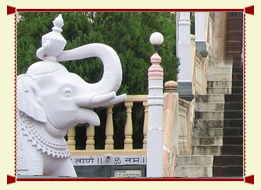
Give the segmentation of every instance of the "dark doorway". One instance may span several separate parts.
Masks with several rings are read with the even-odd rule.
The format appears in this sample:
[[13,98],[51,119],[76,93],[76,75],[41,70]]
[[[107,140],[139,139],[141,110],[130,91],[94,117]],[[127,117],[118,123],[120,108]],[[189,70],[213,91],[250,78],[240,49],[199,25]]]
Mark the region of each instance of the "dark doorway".
[[227,12],[226,29],[226,60],[241,60],[242,49],[243,45],[243,12],[229,12],[228,14]]

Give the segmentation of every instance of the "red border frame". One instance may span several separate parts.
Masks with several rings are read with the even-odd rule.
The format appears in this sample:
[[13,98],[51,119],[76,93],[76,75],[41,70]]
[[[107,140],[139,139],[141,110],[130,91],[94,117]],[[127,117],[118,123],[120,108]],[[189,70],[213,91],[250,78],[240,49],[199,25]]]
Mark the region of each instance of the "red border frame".
[[[246,160],[245,158],[246,154],[245,145],[246,141],[245,126],[246,128],[245,119],[245,105],[246,101],[245,96],[246,91],[244,87],[244,146],[244,168],[243,175],[246,177],[238,178],[177,178],[173,177],[167,178],[137,178],[133,179],[123,178],[17,178],[16,167],[15,170],[15,177],[13,176],[7,175],[7,184],[15,183],[17,181],[243,181],[246,183],[254,184],[254,175],[249,176],[245,176],[246,168],[245,170]],[[17,49],[17,37],[16,33],[17,29],[17,16],[16,12],[79,12],[88,11],[93,12],[91,11],[100,12],[172,12],[170,11],[177,12],[189,11],[194,12],[218,12],[222,11],[229,12],[243,12],[247,14],[254,15],[254,5],[247,7],[243,9],[22,9],[14,7],[7,5],[7,15],[15,14],[15,22],[14,20],[15,28],[15,43],[14,47],[15,53],[14,52],[15,64],[15,69],[14,73],[15,77],[15,94],[16,92],[16,78],[17,73],[16,69],[17,57],[16,53]],[[243,41],[244,39],[243,47],[244,51],[243,55],[244,69],[244,86],[246,85],[245,76],[246,75],[245,68],[245,61],[246,63],[245,54],[245,45],[246,39],[245,35],[246,29],[245,27],[246,19],[244,14],[244,26]],[[16,112],[16,96],[15,99],[15,114]],[[16,157],[15,159],[15,168],[16,166]],[[16,116],[15,119],[15,126],[16,124]],[[15,156],[16,154],[16,147],[15,149]],[[15,140],[15,146],[16,144],[16,138]],[[15,134],[16,136],[16,129]]]
[[184,9],[54,9],[56,8],[50,9],[34,9],[18,8],[7,5],[7,15],[12,14],[13,14],[16,12],[82,12],[87,11],[94,12],[92,11],[101,12],[146,12],[168,12],[172,11],[177,12],[189,11],[194,12],[217,12],[221,11],[232,12],[244,12],[248,14],[254,15],[254,5],[247,7],[246,7],[243,9],[186,9],[188,8]]

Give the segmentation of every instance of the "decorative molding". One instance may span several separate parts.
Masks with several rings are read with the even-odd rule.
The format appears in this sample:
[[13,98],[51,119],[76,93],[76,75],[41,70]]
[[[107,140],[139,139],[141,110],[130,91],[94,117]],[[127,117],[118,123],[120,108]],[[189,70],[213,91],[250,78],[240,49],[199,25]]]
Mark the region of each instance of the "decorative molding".
[[8,15],[16,13],[17,10],[16,7],[14,7],[7,5],[7,15]]
[[[70,153],[65,140],[63,144],[59,144],[54,141],[57,141],[55,137],[50,136],[50,138],[53,138],[53,141],[49,141],[45,139],[42,135],[40,135],[36,128],[39,127],[46,127],[45,124],[42,124],[38,122],[36,122],[21,111],[18,111],[18,124],[21,128],[22,134],[23,136],[27,136],[27,140],[32,142],[32,147],[34,147],[40,151],[44,154],[46,154],[53,157],[62,158],[68,158],[70,157]],[[38,125],[43,125],[41,126]]]
[[247,7],[245,7],[244,12],[251,15],[254,15],[254,5]]

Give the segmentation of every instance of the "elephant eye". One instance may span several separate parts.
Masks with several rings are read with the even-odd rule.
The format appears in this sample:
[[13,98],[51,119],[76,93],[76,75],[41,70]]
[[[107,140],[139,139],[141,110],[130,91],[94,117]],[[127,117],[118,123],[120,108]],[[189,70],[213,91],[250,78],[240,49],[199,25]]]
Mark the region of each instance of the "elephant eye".
[[65,95],[70,95],[71,93],[71,91],[70,90],[66,90],[65,93]]

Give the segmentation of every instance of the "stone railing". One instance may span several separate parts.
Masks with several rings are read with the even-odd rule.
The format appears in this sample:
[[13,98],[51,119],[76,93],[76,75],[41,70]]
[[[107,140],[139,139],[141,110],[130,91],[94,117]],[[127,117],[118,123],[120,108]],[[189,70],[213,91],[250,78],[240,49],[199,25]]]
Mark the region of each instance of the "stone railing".
[[163,132],[163,177],[170,177],[174,175],[176,156],[179,155],[187,155],[191,154],[191,144],[193,124],[194,112],[194,100],[190,102],[191,101],[186,101],[180,98],[177,91],[178,83],[174,81],[169,81],[165,83],[164,104],[163,127],[164,125]]
[[200,54],[196,51],[195,53],[194,66],[194,83],[193,83],[195,87],[195,94],[206,94],[207,80],[206,75],[207,77],[207,70],[206,65],[204,61],[204,60]]
[[163,176],[166,177],[170,177],[174,175],[175,163],[176,157],[178,153],[179,143],[178,145],[179,131],[179,98],[177,91],[178,83],[173,81],[169,81],[165,83],[164,103],[163,122]]
[[192,132],[193,128],[194,108],[194,100],[191,102],[186,101],[182,99],[179,99],[179,114],[178,112],[179,118],[179,128],[178,145],[179,149],[178,150],[178,154],[181,155],[189,155],[191,154],[191,150]]
[[[75,132],[75,128],[69,129],[67,136],[67,142],[72,156],[101,156],[109,154],[120,156],[134,156],[132,155],[146,156],[147,142],[148,109],[147,101],[149,97],[146,95],[129,95],[124,103],[127,117],[124,132],[125,137],[123,149],[114,149],[114,141],[113,112],[113,106],[107,107],[107,113],[105,135],[106,136],[104,149],[95,149],[95,133],[94,126],[91,125],[87,127],[86,136],[87,137],[85,150],[76,150]],[[177,90],[178,82],[170,81],[165,84],[163,121],[163,176],[165,177],[174,176],[175,160],[177,155],[191,154],[191,141],[193,116],[194,106],[193,108],[194,102],[189,102],[179,98]],[[133,149],[133,140],[132,138],[133,132],[132,109],[133,105],[138,102],[142,102],[144,109],[143,136],[143,148],[139,149]]]
[[[69,129],[67,136],[67,142],[72,156],[102,156],[107,154],[111,154],[115,156],[131,156],[135,155],[140,156],[147,156],[147,144],[148,122],[148,95],[129,95],[124,103],[123,103],[126,109],[126,120],[124,128],[124,145],[122,149],[114,149],[114,139],[118,137],[114,134],[113,114],[113,106],[107,107],[107,115],[106,119],[104,149],[95,149],[95,133],[94,126],[88,126],[86,132],[86,137],[85,150],[76,150],[75,132],[75,128]],[[194,109],[195,99],[188,101],[180,98],[177,90],[178,82],[170,81],[165,84],[163,119],[163,176],[168,177],[173,176],[175,167],[175,160],[177,155],[187,155],[191,154],[191,147],[193,126],[194,114]],[[206,78],[208,63],[208,59],[203,57],[196,49],[195,38],[192,34],[191,39],[191,72],[190,76],[192,84],[192,93],[195,95],[202,94],[206,94],[206,88],[207,82]],[[133,130],[132,111],[133,105],[138,102],[142,102],[144,111],[143,134],[143,144],[141,149],[133,149]]]
[[174,175],[176,156],[179,155],[190,155],[192,152],[192,145],[191,143],[192,139],[192,135],[194,116],[194,108],[195,100],[189,101],[184,100],[180,98],[177,91],[178,83],[172,81],[168,81],[170,82],[165,83],[164,104],[163,127],[164,125],[163,132],[163,142],[164,140],[163,147],[163,177],[170,177]]
[[[129,95],[124,103],[126,110],[126,117],[127,115],[124,131],[125,138],[124,143],[124,149],[114,149],[114,142],[113,135],[114,137],[113,114],[113,106],[107,107],[107,114],[105,132],[106,139],[105,140],[105,146],[103,150],[99,149],[100,150],[95,150],[95,131],[93,125],[88,126],[86,130],[86,137],[87,137],[85,150],[76,150],[75,132],[75,128],[69,129],[67,136],[68,139],[67,142],[69,148],[72,156],[82,156],[97,155],[97,156],[106,154],[121,155],[146,155],[147,141],[147,136],[148,114],[148,107],[147,103],[148,97],[147,95]],[[133,133],[132,110],[133,104],[138,102],[142,102],[144,109],[143,138],[143,149],[133,149],[133,141],[132,137]]]
[[191,44],[192,70],[192,76],[193,94],[206,94],[207,80],[207,68],[208,66],[206,58],[203,58],[201,54],[196,50],[195,37],[194,35],[191,35]]

